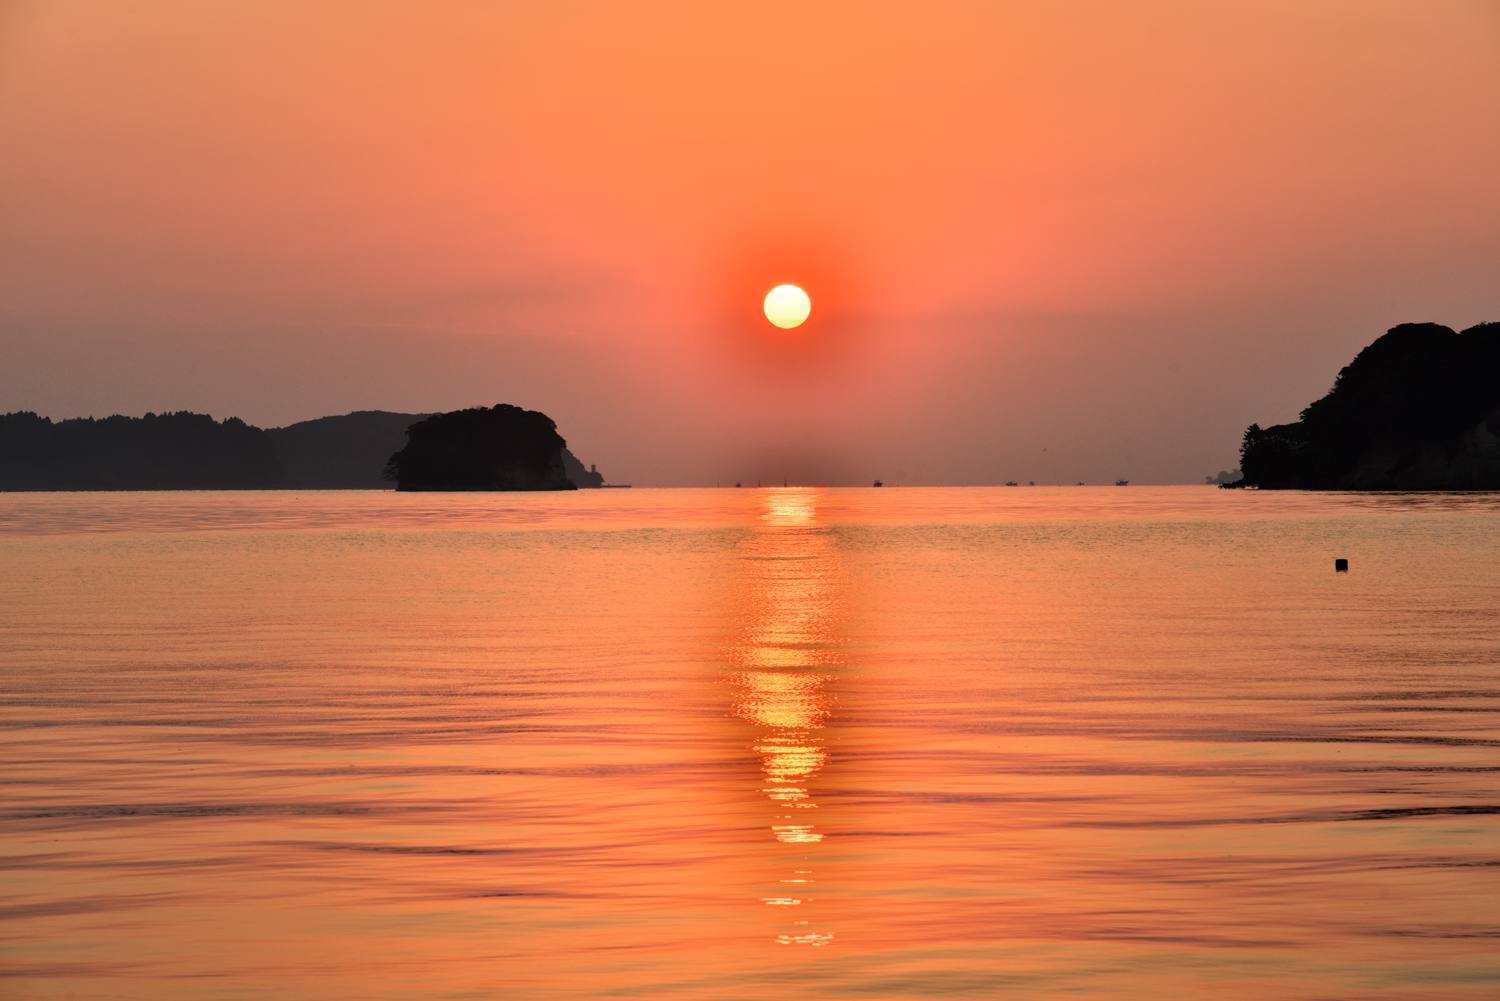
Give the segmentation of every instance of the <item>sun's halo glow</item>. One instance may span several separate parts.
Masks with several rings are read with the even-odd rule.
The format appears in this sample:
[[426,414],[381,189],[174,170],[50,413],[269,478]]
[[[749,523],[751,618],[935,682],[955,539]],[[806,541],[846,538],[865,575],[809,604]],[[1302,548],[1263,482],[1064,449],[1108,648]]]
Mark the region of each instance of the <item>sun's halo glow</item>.
[[793,329],[806,321],[810,313],[811,305],[810,298],[802,288],[793,284],[781,284],[770,290],[765,297],[763,307],[767,319],[774,325],[783,329]]

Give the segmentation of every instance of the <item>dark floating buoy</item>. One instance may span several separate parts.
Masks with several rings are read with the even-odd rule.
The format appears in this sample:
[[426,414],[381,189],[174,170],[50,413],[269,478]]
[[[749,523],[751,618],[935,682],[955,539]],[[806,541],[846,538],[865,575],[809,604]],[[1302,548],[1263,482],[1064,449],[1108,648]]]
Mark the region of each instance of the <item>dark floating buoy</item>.
[[1344,558],[1335,558],[1335,571],[1341,573],[1347,572],[1349,565],[1348,559]]

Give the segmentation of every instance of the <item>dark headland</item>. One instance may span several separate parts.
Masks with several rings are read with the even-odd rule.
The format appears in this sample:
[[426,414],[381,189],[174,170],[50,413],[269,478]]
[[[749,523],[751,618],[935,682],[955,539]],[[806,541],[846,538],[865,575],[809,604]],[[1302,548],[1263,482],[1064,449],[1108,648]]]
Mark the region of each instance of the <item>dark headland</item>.
[[[27,411],[0,415],[0,490],[151,490],[174,489],[346,489],[391,487],[384,474],[393,456],[407,445],[407,428],[441,415],[360,411],[269,429],[257,428],[233,417],[220,422],[207,415],[184,412],[55,421]],[[556,484],[543,490],[602,487],[603,475],[585,466],[569,451],[549,417],[537,414],[551,430],[545,444],[558,443],[559,455],[546,454],[513,474],[520,479]],[[497,455],[524,443],[491,442]],[[554,475],[554,457],[562,464],[562,481]]]
[[1500,490],[1500,323],[1482,324],[1459,332],[1435,323],[1415,323],[1396,326],[1364,349],[1340,372],[1330,392],[1304,409],[1298,422],[1263,428],[1254,423],[1245,431],[1241,451],[1242,480],[1230,485],[1275,489],[1363,490]]

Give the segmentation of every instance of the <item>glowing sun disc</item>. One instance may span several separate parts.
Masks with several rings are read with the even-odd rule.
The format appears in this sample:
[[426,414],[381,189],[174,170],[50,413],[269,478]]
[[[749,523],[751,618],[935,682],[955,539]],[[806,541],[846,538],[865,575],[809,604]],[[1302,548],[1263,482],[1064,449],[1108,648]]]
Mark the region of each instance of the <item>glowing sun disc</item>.
[[767,319],[776,326],[783,329],[790,329],[799,326],[807,320],[811,306],[810,299],[804,290],[794,284],[781,284],[770,290],[765,297],[763,307]]

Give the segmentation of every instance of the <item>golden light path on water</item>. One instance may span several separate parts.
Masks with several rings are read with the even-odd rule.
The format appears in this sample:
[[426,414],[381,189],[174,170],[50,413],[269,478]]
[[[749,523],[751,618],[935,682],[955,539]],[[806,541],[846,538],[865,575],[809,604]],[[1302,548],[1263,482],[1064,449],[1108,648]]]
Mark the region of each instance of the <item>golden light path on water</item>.
[[770,832],[789,850],[788,870],[777,890],[761,898],[767,906],[799,908],[790,928],[775,938],[782,945],[819,947],[832,942],[835,933],[816,926],[810,910],[817,890],[810,853],[824,838],[814,820],[817,803],[809,787],[828,759],[822,736],[832,709],[827,687],[831,674],[845,664],[838,633],[844,589],[836,547],[817,517],[817,492],[799,490],[767,493],[756,531],[740,548],[742,603],[746,618],[740,643],[731,651],[732,679],[738,691],[737,714],[756,728],[753,749],[761,755],[766,794],[775,812]]

